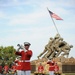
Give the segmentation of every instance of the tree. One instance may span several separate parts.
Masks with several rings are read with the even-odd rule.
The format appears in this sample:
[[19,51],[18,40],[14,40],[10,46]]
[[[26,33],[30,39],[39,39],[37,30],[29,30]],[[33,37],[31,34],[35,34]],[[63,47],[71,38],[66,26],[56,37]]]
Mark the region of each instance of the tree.
[[0,47],[0,62],[3,63],[8,63],[8,65],[9,65],[14,62],[14,61],[16,57],[15,53],[16,49],[12,46],[5,47],[1,46]]

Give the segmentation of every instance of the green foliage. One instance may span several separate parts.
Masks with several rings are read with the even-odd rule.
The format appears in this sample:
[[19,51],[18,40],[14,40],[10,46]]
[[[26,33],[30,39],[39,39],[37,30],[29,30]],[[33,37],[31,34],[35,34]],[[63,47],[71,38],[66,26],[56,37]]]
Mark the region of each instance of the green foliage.
[[6,63],[9,65],[14,62],[14,61],[16,57],[15,52],[17,50],[13,48],[15,47],[11,46],[6,47],[0,46],[0,62],[2,65],[3,67],[5,64]]

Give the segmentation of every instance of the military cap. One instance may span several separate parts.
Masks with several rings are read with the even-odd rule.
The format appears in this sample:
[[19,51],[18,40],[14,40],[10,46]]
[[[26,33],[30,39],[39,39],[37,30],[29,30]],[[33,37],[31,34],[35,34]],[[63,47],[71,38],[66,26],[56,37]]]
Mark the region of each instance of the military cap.
[[24,42],[24,46],[28,45],[28,46],[32,45],[28,42]]

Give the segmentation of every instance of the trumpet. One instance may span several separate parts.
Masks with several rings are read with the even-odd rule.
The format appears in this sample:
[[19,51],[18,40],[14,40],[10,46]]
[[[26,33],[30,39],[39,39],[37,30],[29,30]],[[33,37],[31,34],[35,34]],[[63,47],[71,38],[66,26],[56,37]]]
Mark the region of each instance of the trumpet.
[[18,52],[21,48],[22,49],[25,51],[26,50],[23,45],[17,44],[18,48],[19,47],[17,50]]

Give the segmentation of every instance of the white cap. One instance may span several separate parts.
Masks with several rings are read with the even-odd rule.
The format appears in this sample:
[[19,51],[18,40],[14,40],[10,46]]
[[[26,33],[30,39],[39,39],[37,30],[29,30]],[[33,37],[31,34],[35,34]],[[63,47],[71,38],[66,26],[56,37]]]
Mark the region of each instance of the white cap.
[[31,44],[28,42],[24,42],[24,45],[26,45],[30,46]]

